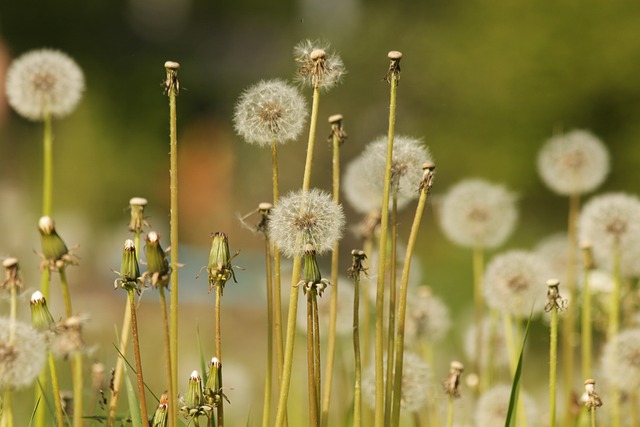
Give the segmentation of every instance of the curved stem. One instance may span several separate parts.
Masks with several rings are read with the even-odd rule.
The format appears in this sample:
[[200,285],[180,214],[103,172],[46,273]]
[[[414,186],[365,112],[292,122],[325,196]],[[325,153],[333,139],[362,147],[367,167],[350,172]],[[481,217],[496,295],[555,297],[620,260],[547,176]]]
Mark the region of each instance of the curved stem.
[[129,303],[131,314],[131,320],[133,343],[134,355],[136,367],[136,374],[139,397],[139,402],[143,427],[149,427],[148,420],[148,415],[146,401],[144,384],[140,351],[139,342],[137,320],[134,296],[134,290],[129,288],[128,293]]

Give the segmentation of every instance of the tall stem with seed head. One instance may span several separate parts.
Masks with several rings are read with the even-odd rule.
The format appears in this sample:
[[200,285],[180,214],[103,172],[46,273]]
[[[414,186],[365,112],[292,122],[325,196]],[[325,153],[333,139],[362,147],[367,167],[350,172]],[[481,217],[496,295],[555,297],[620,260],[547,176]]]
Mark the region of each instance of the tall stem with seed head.
[[134,289],[128,289],[128,293],[129,305],[131,309],[131,321],[133,342],[135,363],[136,365],[136,374],[139,398],[139,402],[142,419],[142,425],[145,427],[149,427],[148,420],[148,415],[146,402],[144,381],[143,376],[139,342],[137,320],[135,302],[135,293]]
[[[283,370],[283,348],[282,315],[281,288],[281,255],[278,247],[273,247],[274,269],[274,275],[273,300],[274,308],[273,317],[275,334],[276,354],[278,373],[278,383],[280,384],[282,380]],[[273,204],[275,205],[279,199],[279,179],[277,149],[277,144],[274,140],[271,145],[272,149],[272,162],[273,184]]]
[[265,236],[266,279],[267,297],[267,362],[265,380],[263,408],[263,417],[262,426],[267,427],[270,425],[271,411],[271,398],[273,370],[273,334],[274,330],[273,317],[273,293],[270,243],[269,238]]
[[393,397],[395,349],[396,305],[396,267],[397,263],[396,259],[397,241],[397,210],[398,188],[397,183],[393,183],[393,190],[391,220],[391,257],[390,264],[391,268],[388,313],[389,317],[388,322],[386,379],[385,388],[385,425],[389,425],[392,414],[392,401]]
[[[482,362],[483,358],[482,351],[483,334],[484,300],[482,292],[482,283],[484,272],[484,247],[481,245],[476,245],[473,250],[473,275],[474,297],[474,319],[476,327],[475,342],[475,371],[479,378],[480,382],[479,391],[484,391],[488,386],[488,372],[482,372]],[[489,363],[491,361],[487,359]]]
[[[615,338],[619,331],[620,301],[621,286],[620,269],[620,244],[616,242],[613,249],[613,279],[614,283],[613,290],[610,296],[609,325],[608,324],[607,340],[614,344]],[[610,385],[611,413],[611,423],[612,427],[619,427],[621,422],[620,403],[620,391],[615,381],[612,381]]]
[[394,136],[395,132],[396,98],[397,86],[400,73],[399,63],[402,56],[400,52],[393,51],[388,54],[391,63],[388,78],[390,85],[390,102],[388,132],[388,142],[385,167],[380,230],[380,237],[378,255],[379,259],[378,264],[376,295],[375,377],[375,427],[382,427],[384,423],[384,371],[383,364],[384,342],[384,324],[383,320],[384,302],[384,291],[388,228],[389,218],[389,204]]

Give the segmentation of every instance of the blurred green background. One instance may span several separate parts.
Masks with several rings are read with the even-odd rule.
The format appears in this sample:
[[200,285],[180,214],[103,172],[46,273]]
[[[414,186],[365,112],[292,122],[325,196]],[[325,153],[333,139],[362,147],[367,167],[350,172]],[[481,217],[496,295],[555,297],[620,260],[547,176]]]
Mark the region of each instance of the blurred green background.
[[[345,162],[355,157],[370,140],[387,131],[388,85],[381,80],[387,69],[387,51],[403,51],[396,132],[422,137],[431,149],[438,166],[434,197],[462,178],[476,176],[503,183],[520,195],[521,220],[509,247],[530,247],[543,237],[564,229],[567,200],[548,192],[537,175],[535,160],[541,144],[555,132],[580,128],[591,130],[607,144],[611,153],[611,174],[601,190],[637,192],[640,175],[640,30],[640,3],[631,1],[455,1],[393,2],[346,0],[254,1],[153,0],[25,1],[0,4],[0,80],[12,58],[37,47],[59,48],[74,57],[85,72],[87,89],[79,107],[70,117],[54,123],[55,143],[54,217],[67,244],[80,244],[81,266],[70,273],[73,294],[79,299],[77,311],[88,311],[96,321],[87,326],[89,333],[113,333],[113,324],[119,324],[122,296],[111,288],[123,240],[127,238],[128,200],[135,195],[149,198],[149,221],[168,241],[168,101],[162,90],[165,60],[179,61],[181,90],[178,100],[181,260],[187,266],[180,272],[185,304],[191,305],[180,328],[191,338],[197,318],[206,334],[213,326],[213,295],[203,303],[207,288],[204,278],[194,279],[208,254],[209,232],[228,231],[232,250],[241,249],[239,284],[228,284],[228,304],[255,317],[241,332],[261,324],[262,316],[246,307],[263,307],[261,239],[244,230],[237,219],[271,197],[270,152],[246,144],[234,134],[231,120],[235,101],[243,89],[261,79],[294,77],[293,46],[302,38],[327,39],[344,60],[348,73],[342,85],[321,96],[319,142],[329,133],[326,117],[342,112],[349,138],[342,152]],[[41,124],[28,122],[11,111],[0,93],[0,256],[19,255],[27,283],[33,288],[38,282],[36,248],[40,247],[35,225],[41,208]],[[447,301],[455,312],[470,305],[470,254],[448,243],[436,226],[434,202],[423,223],[419,252],[425,282]],[[302,141],[280,149],[282,192],[300,186],[306,146]],[[330,189],[331,158],[328,147],[318,143],[312,185]],[[228,352],[246,360],[265,344],[261,328],[249,345],[237,336],[225,345]],[[113,358],[109,337],[99,343],[96,359]],[[401,234],[406,237],[412,216],[411,207],[401,216]],[[361,244],[349,233],[344,239],[343,254]],[[348,220],[353,224],[360,218],[346,205]],[[144,295],[143,303],[155,304],[155,296]],[[196,344],[186,339],[185,349],[193,350]],[[350,259],[343,256],[344,270]]]

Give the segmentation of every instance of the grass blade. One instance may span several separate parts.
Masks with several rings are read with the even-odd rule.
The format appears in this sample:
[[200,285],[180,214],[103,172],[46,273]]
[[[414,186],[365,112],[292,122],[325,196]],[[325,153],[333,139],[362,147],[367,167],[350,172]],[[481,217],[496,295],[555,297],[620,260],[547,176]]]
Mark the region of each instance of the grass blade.
[[512,386],[509,403],[507,415],[505,422],[505,427],[515,427],[519,394],[520,382],[522,371],[524,349],[527,339],[533,313],[532,311],[527,322],[520,352]]

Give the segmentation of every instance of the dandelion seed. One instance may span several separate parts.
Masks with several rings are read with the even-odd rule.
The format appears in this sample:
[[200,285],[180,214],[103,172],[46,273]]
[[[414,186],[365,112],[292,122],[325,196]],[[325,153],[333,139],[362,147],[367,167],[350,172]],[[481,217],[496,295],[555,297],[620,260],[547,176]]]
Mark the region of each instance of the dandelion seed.
[[303,255],[308,244],[312,245],[313,249],[320,254],[332,249],[334,242],[340,238],[345,221],[341,205],[335,203],[329,194],[316,188],[307,192],[301,191],[293,192],[279,200],[271,212],[268,224],[268,231],[269,237],[285,256],[291,257]]
[[609,171],[609,154],[604,144],[592,133],[582,130],[575,130],[565,134],[553,137],[543,146],[538,155],[538,171],[545,184],[553,191],[562,195],[567,195],[584,193],[594,190],[603,182]]
[[602,362],[603,378],[610,384],[615,384],[619,390],[630,393],[636,392],[640,387],[640,329],[636,328],[621,331],[616,335],[605,345],[602,355]]
[[307,40],[303,40],[294,47],[294,58],[300,65],[296,77],[301,84],[315,88],[326,90],[330,89],[339,83],[346,72],[342,59],[338,55],[331,52],[329,44],[325,42]]
[[240,97],[236,106],[234,116],[234,127],[237,133],[249,143],[261,146],[267,146],[274,142],[282,144],[296,139],[302,131],[308,113],[306,103],[298,89],[281,80],[271,80],[260,82],[244,91]]
[[[25,323],[7,318],[0,318],[0,390],[8,387],[23,388],[32,384],[42,369],[47,353],[46,341],[43,335]],[[10,332],[13,328],[14,335],[13,343],[10,343]]]
[[497,256],[488,264],[484,277],[484,283],[483,290],[487,304],[490,308],[519,317],[527,317],[533,308],[533,313],[538,313],[544,308],[540,296],[548,276],[549,268],[541,258],[533,253],[519,250],[512,250]]
[[[475,426],[497,426],[504,425],[507,415],[511,390],[511,385],[499,385],[492,388],[481,395],[476,405],[475,418]],[[528,425],[536,425],[536,421],[537,410],[534,400],[524,391],[520,389],[519,398],[522,403],[524,412]]]
[[515,195],[502,186],[478,179],[469,179],[459,183],[449,190],[440,203],[440,224],[445,234],[452,242],[465,247],[475,247],[494,248],[500,246],[511,234],[515,226],[518,215],[515,203]]
[[80,100],[84,89],[84,76],[82,71],[72,58],[60,51],[49,49],[42,49],[28,52],[16,59],[11,65],[7,73],[6,86],[7,98],[9,103],[17,113],[28,119],[35,121],[42,121],[47,114],[60,118],[66,116],[72,112]]
[[592,241],[593,254],[597,264],[607,268],[612,268],[614,254],[619,252],[621,273],[626,276],[632,276],[640,274],[640,201],[636,196],[623,193],[610,193],[594,197],[585,205],[580,216],[579,223],[580,239]]

